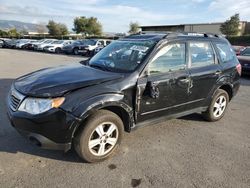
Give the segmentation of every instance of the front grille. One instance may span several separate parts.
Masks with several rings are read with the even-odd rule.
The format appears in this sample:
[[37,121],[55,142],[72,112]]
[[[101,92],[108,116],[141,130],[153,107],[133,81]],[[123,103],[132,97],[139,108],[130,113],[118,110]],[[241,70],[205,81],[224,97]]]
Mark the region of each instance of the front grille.
[[11,89],[10,95],[9,98],[10,104],[9,104],[12,111],[16,111],[20,105],[22,101],[24,98],[25,97],[14,89]]

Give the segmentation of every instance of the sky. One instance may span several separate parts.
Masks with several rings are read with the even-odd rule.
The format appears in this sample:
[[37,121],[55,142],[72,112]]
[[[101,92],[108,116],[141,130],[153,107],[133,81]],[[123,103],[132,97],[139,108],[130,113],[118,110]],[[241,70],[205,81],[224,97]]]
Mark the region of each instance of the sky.
[[102,24],[104,32],[128,32],[130,22],[137,22],[141,25],[165,25],[174,24],[197,23],[223,22],[235,13],[240,13],[241,20],[246,21],[250,21],[250,0],[179,0],[128,0],[124,1],[120,0],[39,0],[0,0],[0,20],[14,20],[33,23],[47,23],[49,19],[58,22],[65,23],[71,31],[73,24],[74,17],[85,16],[89,17],[92,16],[97,17]]

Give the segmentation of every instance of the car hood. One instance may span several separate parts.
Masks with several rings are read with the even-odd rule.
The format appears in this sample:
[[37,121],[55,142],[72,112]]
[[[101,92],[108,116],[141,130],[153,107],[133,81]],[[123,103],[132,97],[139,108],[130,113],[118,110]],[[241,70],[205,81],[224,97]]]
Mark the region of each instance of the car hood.
[[116,73],[108,72],[92,68],[88,66],[84,66],[80,64],[71,66],[61,66],[53,68],[48,68],[37,71],[26,75],[19,78],[14,82],[14,86],[17,90],[25,95],[36,97],[56,97],[61,96],[70,91],[85,87],[94,85],[113,80],[123,77],[123,75]]

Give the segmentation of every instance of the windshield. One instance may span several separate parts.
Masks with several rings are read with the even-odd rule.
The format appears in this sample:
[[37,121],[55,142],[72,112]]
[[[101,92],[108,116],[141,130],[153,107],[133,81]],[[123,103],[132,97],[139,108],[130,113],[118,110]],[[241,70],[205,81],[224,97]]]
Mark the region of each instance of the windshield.
[[73,42],[73,45],[78,45],[83,44],[83,41],[77,41]]
[[138,67],[155,43],[154,41],[114,41],[94,56],[89,62],[90,66],[102,68],[109,71],[120,72],[129,72],[133,71]]
[[88,39],[90,40],[85,40],[84,43],[84,45],[95,45],[97,41],[96,40]]
[[51,43],[55,41],[53,40],[48,40],[43,43]]
[[59,41],[55,41],[51,43],[53,44],[61,44],[65,42],[61,40]]
[[241,55],[244,56],[250,56],[250,48],[247,48],[241,52]]

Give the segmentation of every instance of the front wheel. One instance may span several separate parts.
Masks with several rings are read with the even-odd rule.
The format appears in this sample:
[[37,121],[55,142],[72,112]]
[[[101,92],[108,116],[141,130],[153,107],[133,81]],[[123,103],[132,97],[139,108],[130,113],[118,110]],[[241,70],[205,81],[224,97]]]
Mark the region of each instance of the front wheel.
[[217,121],[221,119],[224,115],[229,101],[229,97],[227,92],[221,89],[218,89],[215,94],[213,98],[209,107],[206,112],[203,113],[203,116],[206,120],[211,121]]
[[100,110],[89,118],[83,128],[78,132],[74,141],[75,149],[79,156],[83,159],[88,162],[99,162],[104,160],[111,156],[120,143],[122,138],[123,128],[123,123],[121,119],[117,115],[112,112],[105,110]]
[[74,48],[73,51],[74,56],[75,55],[79,55],[79,49],[78,48]]

